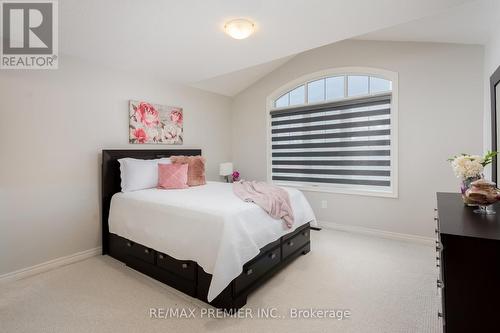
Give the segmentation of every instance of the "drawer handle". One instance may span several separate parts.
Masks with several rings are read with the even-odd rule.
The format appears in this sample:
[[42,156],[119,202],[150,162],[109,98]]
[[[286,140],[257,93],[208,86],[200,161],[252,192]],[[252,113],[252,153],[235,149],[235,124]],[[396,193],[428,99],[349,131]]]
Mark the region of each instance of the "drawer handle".
[[434,217],[435,222],[436,221],[439,221],[439,218],[438,217]]
[[275,259],[276,257],[276,253],[271,253],[269,256],[270,259]]
[[286,244],[291,247],[294,246],[294,245],[293,241],[290,241]]
[[443,314],[442,313],[438,311],[438,318],[442,318],[443,316]]
[[435,232],[436,235],[437,233],[438,235],[439,231],[436,227]]
[[301,234],[305,237],[309,236],[308,235],[308,232],[306,231]]
[[127,242],[126,246],[127,244],[127,247],[131,247],[132,246],[132,242]]
[[253,269],[249,269],[246,271],[246,275],[248,276],[252,274],[253,274]]
[[189,266],[188,265],[187,263],[183,263],[182,266],[183,269],[185,269]]
[[444,288],[444,284],[441,280],[437,280],[437,287],[440,288]]
[[159,254],[159,259],[164,259],[164,256],[161,254]]
[[150,250],[146,248],[144,251],[147,255],[148,254],[150,253]]
[[436,246],[436,252],[441,252],[443,250],[443,246],[442,245],[438,243]]

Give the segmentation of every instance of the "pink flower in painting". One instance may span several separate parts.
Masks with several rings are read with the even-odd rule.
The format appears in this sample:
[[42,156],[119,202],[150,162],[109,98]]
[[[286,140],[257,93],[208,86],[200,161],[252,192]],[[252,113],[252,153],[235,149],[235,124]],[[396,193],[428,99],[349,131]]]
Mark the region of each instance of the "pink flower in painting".
[[146,132],[142,128],[138,128],[133,131],[133,136],[137,141],[137,142],[142,144],[146,142],[148,139]]
[[171,111],[170,116],[170,120],[173,122],[178,125],[182,125],[183,120],[183,116],[181,111],[177,109],[175,109]]
[[144,102],[140,102],[135,111],[138,121],[148,127],[158,126],[160,122],[158,110],[152,105],[148,103]]

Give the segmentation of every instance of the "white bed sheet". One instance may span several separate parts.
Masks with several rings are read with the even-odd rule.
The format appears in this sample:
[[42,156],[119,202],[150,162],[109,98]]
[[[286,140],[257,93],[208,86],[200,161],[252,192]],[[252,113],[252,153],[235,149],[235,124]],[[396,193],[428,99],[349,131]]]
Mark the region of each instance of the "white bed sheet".
[[288,229],[282,221],[270,217],[265,211],[255,204],[242,201],[233,192],[231,183],[209,182],[205,185],[178,190],[149,189],[124,193],[118,193],[113,196],[110,209],[109,224],[110,232],[165,253],[179,260],[194,260],[208,273],[213,275],[208,295],[208,301],[212,301],[228,284],[242,272],[243,265],[258,254],[262,247],[308,222],[313,226],[317,224],[312,209],[302,193],[298,189],[287,188],[295,218],[293,229]]

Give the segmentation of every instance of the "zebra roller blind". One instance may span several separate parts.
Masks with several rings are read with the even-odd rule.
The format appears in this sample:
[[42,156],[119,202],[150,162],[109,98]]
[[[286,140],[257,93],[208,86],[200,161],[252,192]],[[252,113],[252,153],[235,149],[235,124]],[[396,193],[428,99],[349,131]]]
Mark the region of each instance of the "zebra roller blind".
[[391,93],[381,95],[329,103],[271,111],[272,170],[272,180],[276,182],[290,182],[321,186],[327,185],[347,187],[365,190],[391,191]]

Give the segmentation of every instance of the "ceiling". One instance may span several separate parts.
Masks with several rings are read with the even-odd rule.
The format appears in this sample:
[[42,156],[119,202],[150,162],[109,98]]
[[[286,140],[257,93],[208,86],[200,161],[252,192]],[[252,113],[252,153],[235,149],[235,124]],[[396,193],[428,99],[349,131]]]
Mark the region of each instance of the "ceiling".
[[[150,0],[146,1],[132,0],[59,0],[60,53],[74,56],[118,69],[135,72],[169,81],[192,85],[210,91],[230,96],[234,95],[288,60],[290,56],[317,47],[440,13],[471,0],[292,0]],[[227,19],[243,17],[253,20],[257,27],[256,34],[245,40],[234,40],[223,33],[223,24]]]
[[192,86],[212,92],[228,96],[234,96],[240,92],[282,65],[295,56],[292,55],[265,63],[263,64],[250,67],[211,78],[189,84]]
[[412,21],[407,23],[373,32],[361,36],[355,39],[374,40],[405,41],[417,41],[438,42],[472,44],[485,44],[488,40],[490,36],[498,27],[498,23],[500,19],[500,0],[477,0],[453,7],[448,10],[435,15]]

